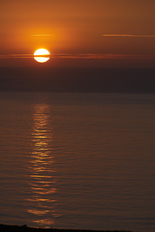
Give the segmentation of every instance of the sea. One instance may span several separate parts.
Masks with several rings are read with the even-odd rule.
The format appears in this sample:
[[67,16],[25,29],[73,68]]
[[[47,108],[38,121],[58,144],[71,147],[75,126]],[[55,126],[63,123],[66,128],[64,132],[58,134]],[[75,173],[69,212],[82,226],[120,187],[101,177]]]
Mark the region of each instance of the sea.
[[12,225],[26,225],[32,227],[67,229],[114,230],[126,230],[148,232],[155,231],[155,94],[114,93],[65,93],[0,91],[0,223]]

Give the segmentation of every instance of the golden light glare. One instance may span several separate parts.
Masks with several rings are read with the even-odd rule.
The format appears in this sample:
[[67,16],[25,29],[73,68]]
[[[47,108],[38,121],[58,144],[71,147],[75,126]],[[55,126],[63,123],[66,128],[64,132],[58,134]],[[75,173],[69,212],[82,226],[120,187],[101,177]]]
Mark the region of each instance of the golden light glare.
[[50,58],[50,53],[47,49],[41,48],[39,49],[37,49],[34,53],[34,58],[37,62],[42,63],[43,63],[47,62]]

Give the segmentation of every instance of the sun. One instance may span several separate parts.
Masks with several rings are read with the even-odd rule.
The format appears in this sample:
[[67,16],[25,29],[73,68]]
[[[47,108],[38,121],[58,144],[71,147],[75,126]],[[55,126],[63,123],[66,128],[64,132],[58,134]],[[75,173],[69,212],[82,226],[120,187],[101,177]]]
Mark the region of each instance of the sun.
[[47,49],[41,48],[39,49],[37,49],[34,53],[34,58],[37,62],[42,63],[43,63],[47,62],[50,58],[50,53]]

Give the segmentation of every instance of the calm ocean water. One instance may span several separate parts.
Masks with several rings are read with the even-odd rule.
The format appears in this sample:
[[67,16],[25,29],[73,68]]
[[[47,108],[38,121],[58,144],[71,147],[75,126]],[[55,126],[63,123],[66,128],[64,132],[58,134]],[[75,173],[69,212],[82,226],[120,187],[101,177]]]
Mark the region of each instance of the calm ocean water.
[[0,127],[1,131],[0,138],[0,223],[21,225],[25,224],[29,226],[82,229],[112,230],[155,231],[155,95],[111,94],[96,94],[24,93],[0,92]]

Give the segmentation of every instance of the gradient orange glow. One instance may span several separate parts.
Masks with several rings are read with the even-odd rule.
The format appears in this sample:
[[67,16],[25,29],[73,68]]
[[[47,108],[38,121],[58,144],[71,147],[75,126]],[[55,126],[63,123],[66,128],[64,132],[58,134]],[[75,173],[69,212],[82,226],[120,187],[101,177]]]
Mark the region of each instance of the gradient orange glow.
[[[68,56],[76,57],[80,54],[90,54],[105,55],[105,54],[118,56],[125,55],[127,58],[128,54],[130,60],[132,56],[155,56],[155,38],[154,29],[155,19],[154,14],[155,4],[155,0],[134,0],[136,1],[128,0],[111,0],[107,1],[103,0],[59,0],[55,1],[45,0],[30,0],[24,1],[13,0],[15,1],[7,0],[0,3],[0,18],[1,26],[0,37],[1,35],[0,46],[1,56],[13,54],[33,54],[33,51],[40,47],[48,47],[49,50],[52,50],[53,55],[52,64],[54,64],[53,59],[61,54]],[[1,65],[10,61],[3,60]],[[59,66],[63,65],[64,61],[60,61]],[[29,62],[23,59],[20,63]],[[49,66],[52,62],[48,62]],[[30,63],[32,63],[32,57]]]

